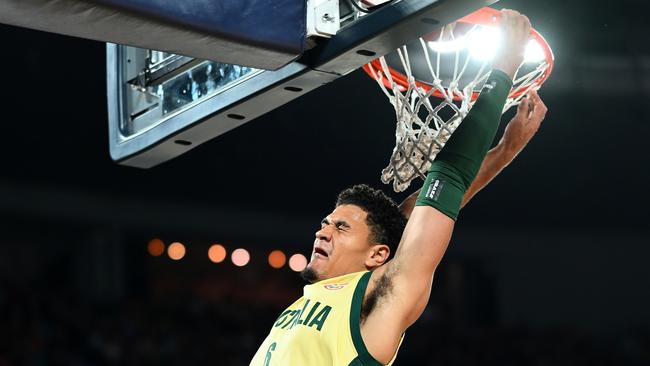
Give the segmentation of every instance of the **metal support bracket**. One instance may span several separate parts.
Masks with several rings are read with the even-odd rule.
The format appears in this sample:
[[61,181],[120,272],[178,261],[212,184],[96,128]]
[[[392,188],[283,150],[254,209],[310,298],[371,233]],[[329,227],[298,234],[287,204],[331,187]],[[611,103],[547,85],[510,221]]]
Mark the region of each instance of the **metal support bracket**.
[[340,28],[339,0],[308,0],[307,5],[307,37],[324,37],[328,38],[334,36]]

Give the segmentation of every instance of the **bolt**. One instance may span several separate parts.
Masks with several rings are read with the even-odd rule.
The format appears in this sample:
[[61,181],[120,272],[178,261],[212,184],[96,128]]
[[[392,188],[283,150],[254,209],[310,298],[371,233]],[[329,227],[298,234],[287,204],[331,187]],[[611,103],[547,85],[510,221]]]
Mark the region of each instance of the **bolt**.
[[335,17],[330,16],[329,13],[326,13],[322,16],[322,20],[325,22],[333,22],[335,21]]

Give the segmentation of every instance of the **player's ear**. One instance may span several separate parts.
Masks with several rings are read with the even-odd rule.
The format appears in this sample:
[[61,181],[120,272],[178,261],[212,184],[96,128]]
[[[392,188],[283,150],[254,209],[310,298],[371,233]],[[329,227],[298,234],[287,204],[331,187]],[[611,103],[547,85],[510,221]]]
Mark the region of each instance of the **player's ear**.
[[390,249],[387,245],[383,244],[376,244],[371,247],[370,254],[366,261],[366,266],[369,268],[374,268],[379,266],[383,264],[388,260],[390,253]]

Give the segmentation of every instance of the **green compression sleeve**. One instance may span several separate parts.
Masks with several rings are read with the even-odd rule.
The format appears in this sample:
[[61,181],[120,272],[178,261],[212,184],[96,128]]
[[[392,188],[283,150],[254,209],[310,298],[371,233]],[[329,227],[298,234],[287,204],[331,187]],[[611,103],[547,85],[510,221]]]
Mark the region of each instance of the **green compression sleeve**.
[[463,195],[473,181],[488,150],[494,138],[499,125],[504,104],[512,86],[512,81],[508,75],[499,70],[493,70],[475,104],[440,152],[432,165],[416,202],[417,206],[428,205],[437,209],[454,220],[457,219]]

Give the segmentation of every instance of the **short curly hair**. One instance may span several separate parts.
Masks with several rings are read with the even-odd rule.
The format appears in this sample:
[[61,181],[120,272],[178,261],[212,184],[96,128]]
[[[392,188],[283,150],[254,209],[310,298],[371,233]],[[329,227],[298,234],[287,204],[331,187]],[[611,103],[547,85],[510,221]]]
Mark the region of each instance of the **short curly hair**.
[[364,184],[353,186],[342,191],[338,196],[336,202],[336,206],[345,205],[354,205],[359,207],[367,213],[366,223],[370,230],[370,240],[373,242],[387,245],[390,249],[391,253],[395,253],[401,239],[407,220],[396,203],[383,192]]

